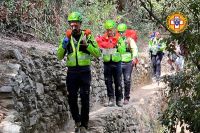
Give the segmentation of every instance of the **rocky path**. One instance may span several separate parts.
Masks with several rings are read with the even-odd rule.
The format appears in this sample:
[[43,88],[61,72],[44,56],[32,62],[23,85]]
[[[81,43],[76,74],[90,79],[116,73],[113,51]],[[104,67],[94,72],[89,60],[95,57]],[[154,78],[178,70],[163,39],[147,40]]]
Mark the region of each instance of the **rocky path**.
[[[103,132],[126,133],[156,133],[159,128],[155,123],[158,121],[156,119],[160,110],[160,105],[159,105],[161,97],[160,96],[160,90],[165,86],[162,82],[158,87],[157,83],[152,83],[148,84],[141,87],[139,87],[131,92],[131,96],[130,103],[126,105],[121,108],[116,106],[114,107],[107,107],[101,106],[97,109],[91,112],[90,113],[90,124],[89,122],[90,129],[89,129],[91,133],[105,133]],[[62,133],[73,133],[73,122],[69,122],[72,124],[66,126],[65,131],[59,132]]]

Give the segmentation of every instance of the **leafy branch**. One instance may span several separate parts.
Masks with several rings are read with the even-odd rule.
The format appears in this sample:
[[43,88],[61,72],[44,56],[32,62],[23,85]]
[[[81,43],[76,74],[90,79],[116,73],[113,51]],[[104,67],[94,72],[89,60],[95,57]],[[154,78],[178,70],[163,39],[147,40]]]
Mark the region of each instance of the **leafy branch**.
[[149,13],[150,17],[152,17],[160,24],[167,30],[169,31],[165,24],[153,13],[153,8],[151,2],[149,0],[147,1],[150,5],[150,9],[148,9],[145,3],[146,2],[141,1],[143,0],[138,0],[140,1],[143,8]]

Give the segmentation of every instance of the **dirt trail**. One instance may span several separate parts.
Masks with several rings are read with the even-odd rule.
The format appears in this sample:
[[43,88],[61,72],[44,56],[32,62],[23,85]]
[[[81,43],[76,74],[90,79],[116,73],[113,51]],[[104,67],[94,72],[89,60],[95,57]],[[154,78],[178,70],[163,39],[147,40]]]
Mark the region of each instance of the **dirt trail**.
[[[159,86],[158,85],[156,82],[152,82],[152,83],[139,87],[131,92],[131,97],[130,102],[129,104],[122,107],[122,109],[124,109],[128,106],[134,105],[137,109],[138,111],[142,113],[144,107],[140,107],[143,106],[145,106],[145,101],[149,99],[149,98],[154,96],[160,89],[164,87],[164,83],[161,82]],[[113,110],[120,109],[119,107],[107,107],[101,106],[97,109],[95,110],[90,112],[90,119],[91,119],[95,118],[97,114],[102,114],[102,115],[108,112]],[[73,121],[69,121],[70,124],[65,127],[65,131],[59,132],[62,133],[74,133],[73,130],[74,130],[73,126],[74,127]]]

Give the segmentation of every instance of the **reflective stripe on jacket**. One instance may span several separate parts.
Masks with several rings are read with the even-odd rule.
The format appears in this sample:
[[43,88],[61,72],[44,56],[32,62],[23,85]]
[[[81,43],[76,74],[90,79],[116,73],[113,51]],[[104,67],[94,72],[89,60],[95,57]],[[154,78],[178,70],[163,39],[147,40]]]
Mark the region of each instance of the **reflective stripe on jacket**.
[[[69,45],[70,44],[72,48],[72,52],[67,54],[66,65],[69,67],[80,66],[87,66],[91,64],[91,54],[96,57],[99,57],[100,55],[100,49],[98,47],[97,43],[92,35],[88,35],[86,40],[87,46],[86,50],[90,53],[86,53],[84,52],[79,50],[81,44],[80,43],[82,40],[84,36],[84,31],[82,31],[80,38],[76,43],[77,43],[76,45],[73,36],[71,36]],[[66,53],[67,53],[67,49],[65,49],[62,47],[62,43],[61,41],[59,47],[57,51],[57,56],[59,60],[63,59],[65,54]]]
[[[121,53],[122,58],[122,62],[128,62],[132,61],[133,58],[137,58],[138,54],[138,49],[136,44],[134,40],[131,38],[125,38],[124,41],[128,43],[126,43],[126,52],[122,54]],[[127,39],[127,41],[125,40]]]
[[157,39],[155,36],[155,38],[149,41],[149,49],[152,53],[154,55],[158,54],[156,53],[159,52],[163,52],[165,50],[166,46],[166,44],[163,40],[163,38]]

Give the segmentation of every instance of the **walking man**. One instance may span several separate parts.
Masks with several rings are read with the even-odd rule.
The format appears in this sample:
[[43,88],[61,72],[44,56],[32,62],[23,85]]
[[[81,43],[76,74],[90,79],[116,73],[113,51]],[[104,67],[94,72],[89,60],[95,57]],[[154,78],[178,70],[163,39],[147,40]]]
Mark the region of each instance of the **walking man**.
[[[100,56],[100,51],[96,42],[94,38],[89,31],[90,30],[81,30],[82,18],[81,14],[78,12],[72,12],[72,13],[68,15],[68,22],[71,28],[71,29],[66,31],[66,36],[60,44],[57,52],[57,56],[59,60],[63,59],[66,53],[66,65],[68,68],[66,80],[67,87],[68,93],[68,101],[70,109],[73,119],[75,122],[75,133],[85,133],[87,132],[89,117],[89,96],[90,92],[91,76],[91,72],[90,68],[91,62],[91,55],[98,57]],[[78,112],[80,112],[78,106],[78,94],[80,88],[81,108],[81,113]]]
[[118,31],[121,35],[125,43],[126,48],[126,52],[122,54],[121,53],[122,59],[122,73],[124,81],[124,103],[125,105],[128,104],[130,97],[131,80],[131,76],[133,68],[136,64],[137,59],[138,55],[138,49],[135,41],[131,37],[127,37],[126,38],[125,33],[127,29],[127,25],[123,23],[122,23],[118,25],[117,29]]
[[[125,44],[123,40],[120,36],[120,35],[116,30],[116,23],[112,20],[108,20],[104,23],[104,27],[106,30],[105,34],[101,37],[98,42],[99,46],[102,50],[104,66],[104,74],[105,82],[107,89],[107,93],[109,100],[107,105],[110,106],[114,106],[115,104],[114,99],[114,95],[116,98],[116,105],[120,107],[124,106],[123,105],[122,102],[123,94],[122,96],[121,76],[122,72],[121,65],[121,54],[125,52]],[[113,78],[114,79],[115,91],[113,88]]]
[[161,63],[164,53],[165,47],[166,49],[166,44],[161,36],[159,32],[156,32],[155,34],[155,38],[152,39],[154,40],[150,40],[149,43],[149,48],[151,59],[153,70],[153,80],[154,78],[158,81],[160,80],[161,70]]

